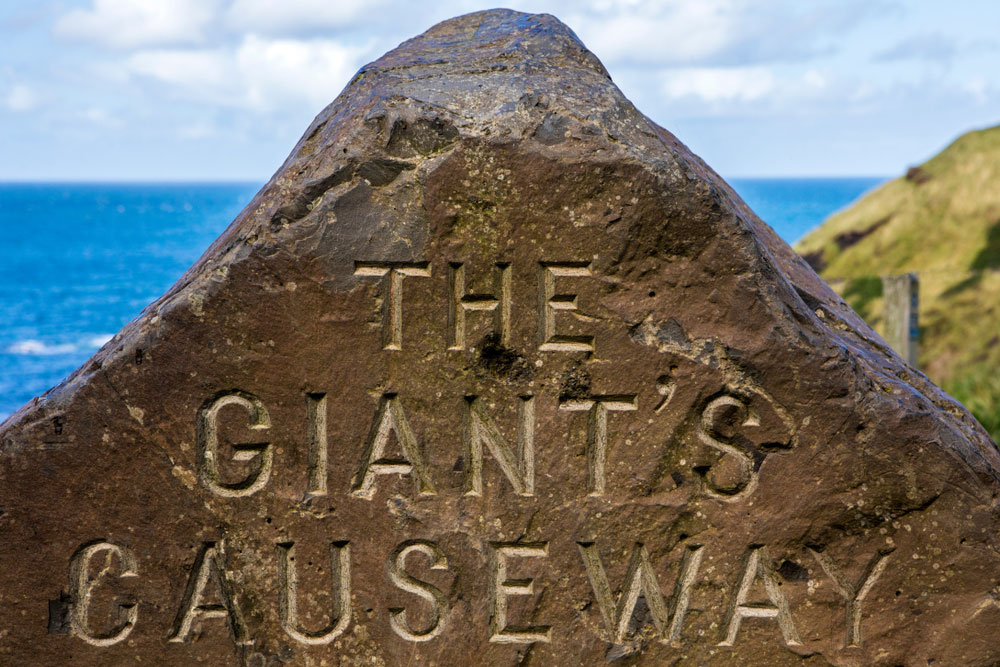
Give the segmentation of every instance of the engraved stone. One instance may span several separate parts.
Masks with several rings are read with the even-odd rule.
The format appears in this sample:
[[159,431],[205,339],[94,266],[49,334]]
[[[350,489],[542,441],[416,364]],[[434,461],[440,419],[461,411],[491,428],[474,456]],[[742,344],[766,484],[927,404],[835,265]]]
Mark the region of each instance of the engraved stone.
[[1000,455],[968,413],[895,355],[698,157],[633,107],[570,30],[552,16],[494,10],[447,20],[365,67],[311,125],[277,174],[183,278],[62,384],[17,412],[0,427],[0,664],[6,665],[596,665],[986,665],[1000,663]]

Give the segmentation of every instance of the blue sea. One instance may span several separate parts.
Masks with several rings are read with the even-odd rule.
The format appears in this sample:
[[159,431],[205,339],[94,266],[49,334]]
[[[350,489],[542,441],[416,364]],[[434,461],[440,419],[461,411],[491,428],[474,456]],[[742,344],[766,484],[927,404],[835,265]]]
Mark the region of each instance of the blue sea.
[[[51,388],[85,361],[116,332],[175,282],[250,200],[260,187],[260,183],[165,184],[0,184],[0,233],[5,245],[0,274],[0,421],[35,396]],[[837,179],[733,179],[729,181],[751,207],[788,242],[793,243],[831,214],[885,180],[878,178],[841,178]]]

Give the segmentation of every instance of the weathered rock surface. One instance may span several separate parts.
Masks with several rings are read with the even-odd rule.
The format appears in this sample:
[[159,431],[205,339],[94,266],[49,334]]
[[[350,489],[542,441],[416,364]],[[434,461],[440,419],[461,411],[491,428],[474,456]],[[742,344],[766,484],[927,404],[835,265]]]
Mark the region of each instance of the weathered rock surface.
[[0,662],[6,665],[68,664],[275,665],[387,664],[986,665],[1000,662],[1000,525],[996,509],[1000,460],[994,445],[963,408],[898,359],[704,163],[630,104],[572,32],[553,17],[497,10],[445,21],[366,67],[313,123],[281,169],[181,281],[63,384],[10,417],[0,432]]

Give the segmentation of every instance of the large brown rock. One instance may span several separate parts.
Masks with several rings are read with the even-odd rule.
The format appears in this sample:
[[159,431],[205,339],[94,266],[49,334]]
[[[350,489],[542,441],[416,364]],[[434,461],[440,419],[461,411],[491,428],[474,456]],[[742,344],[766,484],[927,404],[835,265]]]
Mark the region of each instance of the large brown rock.
[[365,67],[311,126],[281,169],[185,277],[63,384],[13,415],[0,430],[0,662],[6,665],[207,664],[292,665],[511,664],[870,665],[988,665],[1000,662],[1000,541],[996,508],[1000,462],[995,446],[966,411],[900,360],[703,162],[627,102],[594,56],[555,17],[497,10],[446,21]]

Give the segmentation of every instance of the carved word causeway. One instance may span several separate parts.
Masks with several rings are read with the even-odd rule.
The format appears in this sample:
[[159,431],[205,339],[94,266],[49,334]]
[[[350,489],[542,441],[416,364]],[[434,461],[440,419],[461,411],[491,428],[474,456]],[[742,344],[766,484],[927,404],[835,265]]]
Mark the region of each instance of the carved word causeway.
[[[556,545],[578,551],[581,566],[575,575],[588,581],[600,622],[600,638],[613,644],[625,641],[641,596],[659,641],[669,644],[681,641],[707,547],[697,544],[684,545],[670,596],[666,596],[645,544],[634,543],[622,581],[610,582],[601,552],[611,553],[611,546],[588,542]],[[142,584],[134,553],[127,547],[100,540],[82,545],[70,561],[71,633],[92,646],[107,647],[125,640],[139,621],[136,599],[141,600]],[[531,542],[490,542],[483,567],[483,593],[488,603],[489,620],[483,638],[493,643],[524,644],[552,641],[555,628],[522,604],[514,616],[509,603],[511,597],[533,595],[547,583],[538,576],[510,578],[509,569],[515,561],[519,573],[531,571],[532,563],[548,558],[553,547],[548,541]],[[223,541],[202,543],[190,566],[184,591],[178,600],[175,621],[164,639],[177,644],[192,641],[208,623],[224,623],[236,645],[253,645],[239,601],[241,591],[227,566],[226,547]],[[352,622],[352,559],[371,555],[354,556],[349,541],[329,542],[331,605],[320,628],[305,628],[298,611],[299,590],[310,583],[299,581],[294,542],[277,542],[273,559],[278,581],[277,617],[283,630],[293,641],[306,645],[327,645],[345,633]],[[389,584],[415,597],[413,603],[424,608],[422,625],[414,627],[406,607],[386,609],[389,628],[403,640],[426,643],[439,637],[452,625],[461,625],[451,618],[448,595],[432,583],[417,578],[406,569],[416,559],[423,559],[430,570],[451,571],[448,556],[435,541],[416,539],[401,542],[387,554],[384,565]],[[718,647],[733,647],[738,640],[743,619],[772,619],[783,642],[789,646],[801,645],[791,602],[783,591],[764,546],[750,546],[731,589],[728,608],[716,624],[721,630],[715,642]],[[890,553],[876,553],[855,585],[825,554],[811,551],[845,601],[845,648],[862,645],[863,602],[889,564]],[[93,590],[105,584],[116,570],[118,577],[129,578],[138,598],[118,603],[119,621],[112,627],[96,628],[87,614]],[[762,584],[768,602],[748,603],[752,588]],[[103,556],[104,566],[94,574],[93,562]],[[715,613],[701,605],[702,613]]]

